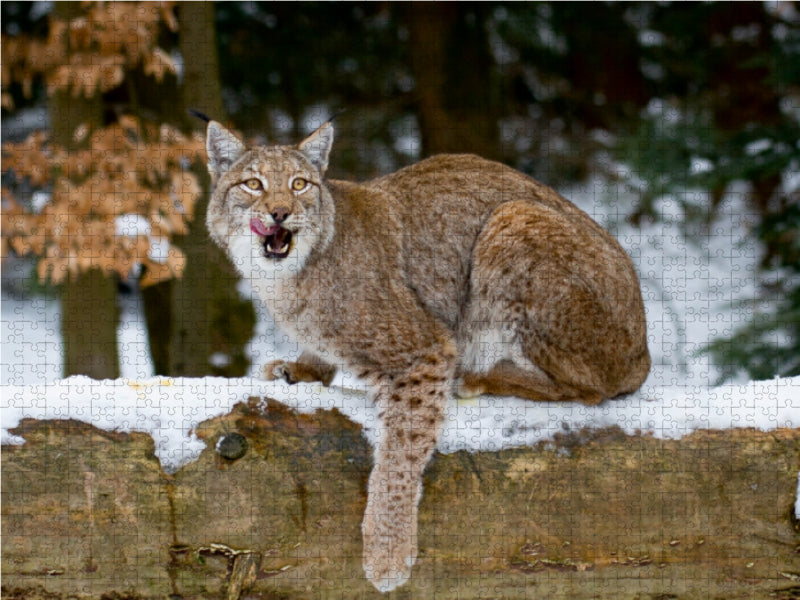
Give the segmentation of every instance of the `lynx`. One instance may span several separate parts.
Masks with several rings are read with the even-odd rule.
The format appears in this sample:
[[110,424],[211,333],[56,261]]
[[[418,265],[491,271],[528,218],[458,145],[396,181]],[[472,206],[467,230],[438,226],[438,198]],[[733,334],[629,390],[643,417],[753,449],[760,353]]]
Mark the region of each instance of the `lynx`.
[[435,449],[449,396],[510,395],[541,401],[574,401],[591,404],[639,389],[650,368],[643,303],[633,263],[620,245],[585,213],[550,188],[506,166],[471,155],[439,155],[364,184],[324,179],[334,136],[333,123],[325,123],[297,146],[247,146],[215,120],[207,126],[208,167],[214,186],[207,213],[207,225],[213,240],[225,250],[282,328],[304,348],[297,362],[278,361],[265,366],[265,378],[330,383],[338,367],[345,367],[367,381],[381,421],[363,522],[363,565],[367,578],[382,592],[406,583],[417,556],[417,512],[422,490],[422,474]]

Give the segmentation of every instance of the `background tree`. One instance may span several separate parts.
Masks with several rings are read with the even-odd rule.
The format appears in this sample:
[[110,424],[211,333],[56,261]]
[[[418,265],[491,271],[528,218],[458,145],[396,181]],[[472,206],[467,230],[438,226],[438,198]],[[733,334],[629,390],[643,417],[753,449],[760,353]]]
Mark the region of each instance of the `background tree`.
[[[3,240],[20,253],[32,252],[39,257],[38,276],[61,286],[64,375],[83,373],[97,378],[118,377],[116,279],[128,276],[137,265],[143,266],[143,286],[180,275],[186,262],[183,254],[169,239],[185,230],[200,191],[195,176],[183,170],[182,161],[198,159],[203,149],[202,137],[188,138],[167,125],[157,126],[117,104],[121,87],[138,88],[130,81],[138,76],[162,82],[166,73],[176,70],[171,58],[156,43],[163,24],[172,29],[177,26],[170,4],[122,3],[97,4],[57,3],[43,37],[3,36],[3,88],[20,81],[24,92],[32,93],[35,81],[41,81],[48,91],[52,129],[50,140],[36,133],[21,145],[4,144],[4,172],[18,192],[37,188],[49,190],[52,200],[42,207],[34,206],[30,193],[13,194],[10,186],[3,189]],[[3,96],[6,107],[14,101],[10,93]]]
[[[238,277],[223,251],[210,241],[205,224],[206,209],[210,192],[210,183],[203,159],[193,162],[192,171],[203,188],[194,210],[194,218],[188,225],[186,231],[174,237],[174,241],[186,254],[186,267],[181,277],[142,289],[152,357],[156,373],[180,376],[200,376],[211,374],[230,377],[244,375],[250,364],[244,350],[253,334],[255,318],[252,302],[239,296],[237,289]],[[188,114],[188,108],[201,109],[220,121],[224,119],[217,54],[213,2],[188,2],[178,5],[178,48],[183,63],[181,85],[171,96],[172,118],[188,132],[204,137],[204,123]]]
[[[118,319],[116,299],[116,282],[98,267],[91,266],[84,270],[71,270],[62,283],[61,296],[62,310],[61,327],[64,361],[64,375],[85,374],[98,379],[119,377],[119,361],[116,330]],[[74,130],[79,124],[94,130],[102,125],[102,101],[99,95],[94,93],[89,97],[73,98],[70,89],[62,84],[61,89],[53,89],[49,107],[52,123],[58,124],[51,132],[53,143],[67,150],[76,150],[82,145],[74,136]],[[80,6],[68,3],[60,3],[54,7],[54,27],[60,27],[81,15]],[[65,35],[62,39],[62,57],[77,51],[78,40]]]
[[487,4],[425,3],[400,5],[400,17],[409,29],[408,58],[415,82],[414,92],[415,110],[418,117],[423,155],[451,152],[473,152],[492,158],[500,158],[498,134],[499,102],[495,92],[497,86],[489,42],[487,23],[492,7]]

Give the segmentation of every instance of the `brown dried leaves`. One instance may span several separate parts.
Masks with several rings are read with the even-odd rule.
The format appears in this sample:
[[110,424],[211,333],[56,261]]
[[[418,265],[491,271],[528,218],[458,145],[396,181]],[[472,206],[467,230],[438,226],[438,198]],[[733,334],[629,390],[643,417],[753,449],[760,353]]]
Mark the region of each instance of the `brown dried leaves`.
[[[38,131],[20,144],[3,145],[3,171],[13,171],[16,181],[27,180],[33,188],[51,187],[52,198],[40,211],[30,202],[21,203],[7,187],[2,189],[3,205],[2,233],[4,253],[7,244],[18,254],[34,254],[41,257],[38,269],[39,278],[59,283],[69,274],[97,267],[107,273],[128,274],[137,262],[147,267],[141,284],[146,285],[181,275],[185,262],[184,253],[167,242],[175,235],[185,234],[201,189],[195,175],[186,169],[205,152],[202,136],[188,137],[168,126],[141,128],[135,119],[123,117],[119,124],[88,134],[88,128],[82,135],[89,136],[87,149],[69,153],[48,143],[45,135]],[[129,231],[119,229],[119,219],[124,215],[144,224]]]
[[[89,2],[85,14],[68,22],[51,19],[48,37],[43,40],[19,36],[2,36],[2,51],[3,61],[0,65],[0,82],[5,89],[12,81],[21,82],[25,95],[30,96],[35,76],[44,76],[48,93],[70,90],[73,96],[93,97],[96,92],[106,92],[120,85],[124,79],[126,70],[142,64],[145,73],[154,77],[160,82],[166,73],[176,73],[176,66],[170,55],[157,46],[159,27],[163,23],[172,31],[177,30],[177,21],[173,12],[175,2]],[[2,99],[3,108],[14,108],[10,94],[4,93]]]

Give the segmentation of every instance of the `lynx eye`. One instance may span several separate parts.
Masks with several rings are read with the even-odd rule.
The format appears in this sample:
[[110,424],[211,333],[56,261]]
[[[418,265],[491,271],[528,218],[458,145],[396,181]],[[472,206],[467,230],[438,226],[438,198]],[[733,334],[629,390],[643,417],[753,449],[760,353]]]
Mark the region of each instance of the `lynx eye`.
[[296,192],[300,192],[307,188],[309,184],[307,180],[300,177],[295,177],[291,182],[291,189]]
[[244,185],[250,190],[254,191],[258,191],[262,189],[262,185],[259,179],[251,178],[244,182]]

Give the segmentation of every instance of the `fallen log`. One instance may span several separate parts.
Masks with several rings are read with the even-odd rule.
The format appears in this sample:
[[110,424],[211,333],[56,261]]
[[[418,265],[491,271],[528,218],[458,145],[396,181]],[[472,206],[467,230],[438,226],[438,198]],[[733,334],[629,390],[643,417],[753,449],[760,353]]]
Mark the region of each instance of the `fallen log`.
[[[2,447],[2,598],[173,598],[380,598],[362,574],[360,525],[371,458],[360,427],[333,410],[301,415],[274,401],[253,398],[223,416],[201,423],[196,434],[208,444],[199,458],[169,475],[162,470],[149,435],[107,432],[81,422],[24,420],[10,432],[26,439],[25,445]],[[792,509],[800,464],[799,429],[699,431],[674,441],[627,435],[615,427],[562,432],[553,442],[495,452],[437,454],[426,472],[420,515],[420,555],[409,583],[387,597],[406,598],[637,598],[800,598],[800,537]],[[214,447],[231,432],[244,436],[246,449],[239,459],[224,458]]]

